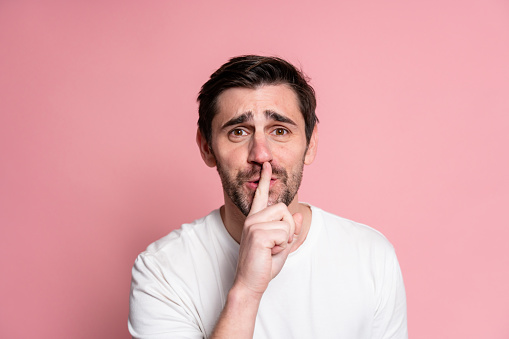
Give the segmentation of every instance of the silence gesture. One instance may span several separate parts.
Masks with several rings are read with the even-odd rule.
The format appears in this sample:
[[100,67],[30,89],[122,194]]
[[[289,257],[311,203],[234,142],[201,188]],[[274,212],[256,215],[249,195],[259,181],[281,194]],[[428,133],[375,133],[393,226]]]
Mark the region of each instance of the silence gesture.
[[235,283],[244,285],[252,292],[261,296],[266,289],[269,283],[281,270],[292,247],[294,235],[300,233],[302,221],[302,216],[299,212],[292,215],[285,204],[281,203],[269,206],[269,195],[272,172],[271,163],[265,162],[262,167],[260,180],[254,196],[250,212],[245,221],[240,244],[240,250]]

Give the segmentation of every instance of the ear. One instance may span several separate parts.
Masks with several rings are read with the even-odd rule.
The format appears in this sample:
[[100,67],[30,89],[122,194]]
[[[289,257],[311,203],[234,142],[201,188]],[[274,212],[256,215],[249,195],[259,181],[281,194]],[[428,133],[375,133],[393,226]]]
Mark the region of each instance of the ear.
[[197,129],[196,140],[197,144],[200,150],[200,151],[202,158],[207,166],[211,167],[215,167],[216,165],[216,161],[214,156],[205,137],[202,134],[199,128]]
[[304,164],[309,165],[314,161],[317,152],[318,140],[318,136],[317,125],[315,125],[310,140],[304,159]]

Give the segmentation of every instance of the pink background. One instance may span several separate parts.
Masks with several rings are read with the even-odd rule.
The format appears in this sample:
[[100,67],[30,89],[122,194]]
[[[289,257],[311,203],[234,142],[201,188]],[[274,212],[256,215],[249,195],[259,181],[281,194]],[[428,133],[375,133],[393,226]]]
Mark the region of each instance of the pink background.
[[509,338],[509,224],[507,214],[509,198],[509,1],[401,1],[219,1],[99,1],[30,3],[30,1],[0,1],[0,338],[126,338],[130,271],[135,258],[147,245],[178,226],[202,216],[223,202],[217,173],[203,164],[194,141],[197,116],[196,94],[208,75],[231,56],[249,53],[278,55],[302,66],[317,91],[320,141],[317,161],[306,169],[300,199],[345,217],[373,226],[383,232],[397,249],[407,289],[410,338]]

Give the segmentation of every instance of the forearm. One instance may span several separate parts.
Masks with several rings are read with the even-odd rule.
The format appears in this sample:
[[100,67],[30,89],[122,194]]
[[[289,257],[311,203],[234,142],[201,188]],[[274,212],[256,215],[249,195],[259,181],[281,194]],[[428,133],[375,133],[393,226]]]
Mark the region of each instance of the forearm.
[[241,285],[234,285],[229,292],[225,306],[220,316],[213,333],[211,339],[229,338],[250,339],[253,337],[255,323],[259,305],[262,295],[248,290],[248,289]]

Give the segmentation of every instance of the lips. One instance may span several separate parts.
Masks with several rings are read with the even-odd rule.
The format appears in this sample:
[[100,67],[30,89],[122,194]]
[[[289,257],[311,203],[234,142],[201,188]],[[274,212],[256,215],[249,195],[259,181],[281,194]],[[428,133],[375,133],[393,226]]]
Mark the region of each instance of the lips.
[[[252,180],[247,181],[246,184],[250,189],[254,190],[258,187],[259,181],[259,177],[258,179]],[[270,187],[274,187],[273,186],[278,179],[276,178],[271,178],[270,183]]]

